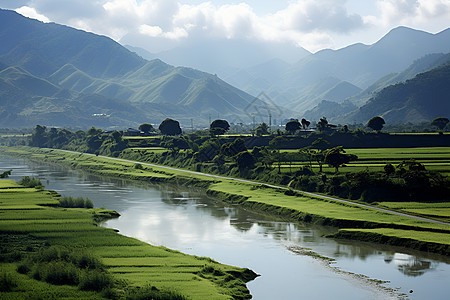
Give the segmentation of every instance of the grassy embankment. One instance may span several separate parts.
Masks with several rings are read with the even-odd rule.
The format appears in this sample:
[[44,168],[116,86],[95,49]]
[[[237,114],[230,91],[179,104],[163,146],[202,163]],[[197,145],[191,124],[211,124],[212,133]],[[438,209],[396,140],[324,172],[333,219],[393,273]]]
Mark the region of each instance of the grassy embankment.
[[[33,188],[25,188],[13,181],[1,179],[0,184],[0,232],[1,242],[0,264],[1,268],[0,287],[0,299],[41,299],[74,298],[90,299],[113,298],[137,299],[138,294],[150,297],[162,296],[161,291],[172,291],[172,297],[154,299],[245,299],[250,297],[242,277],[246,280],[252,279],[252,271],[220,264],[208,258],[202,258],[188,255],[162,247],[155,247],[135,239],[123,236],[110,229],[97,226],[96,221],[116,215],[112,212],[104,209],[58,208],[59,196],[56,192]],[[96,268],[92,270],[82,261],[95,262]],[[44,260],[43,257],[53,256],[52,260]],[[159,291],[152,290],[149,286],[156,287]],[[75,265],[83,266],[78,269]]]
[[[280,216],[290,220],[312,222],[317,224],[330,225],[342,228],[335,237],[354,238],[410,247],[416,249],[450,255],[450,226],[437,224],[389,214],[321,198],[306,196],[300,193],[286,193],[286,190],[271,188],[265,186],[225,179],[212,178],[199,174],[187,174],[181,171],[171,170],[159,167],[149,167],[142,163],[142,168],[137,168],[135,163],[119,161],[106,158],[63,152],[59,150],[51,150],[31,148],[4,148],[4,151],[20,154],[45,162],[66,164],[76,168],[80,168],[101,175],[107,175],[152,182],[171,182],[181,184],[199,185],[207,189],[208,194],[226,201],[264,212]],[[422,209],[434,209],[433,204],[428,207],[422,207]],[[450,207],[441,207],[448,211]],[[383,202],[379,205],[390,205]]]

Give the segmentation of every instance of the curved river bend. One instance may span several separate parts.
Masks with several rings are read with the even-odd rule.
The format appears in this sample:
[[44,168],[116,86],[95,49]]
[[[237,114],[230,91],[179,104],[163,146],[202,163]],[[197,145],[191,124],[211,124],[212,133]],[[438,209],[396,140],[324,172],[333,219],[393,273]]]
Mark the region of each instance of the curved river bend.
[[[200,193],[188,189],[162,185],[150,185],[93,176],[76,170],[68,170],[58,167],[38,164],[0,155],[0,172],[13,168],[12,179],[18,180],[23,176],[38,176],[45,186],[64,195],[89,197],[97,207],[104,206],[119,212],[121,217],[104,223],[104,226],[118,229],[121,234],[134,237],[155,245],[162,245],[185,253],[210,257],[222,263],[249,268],[262,275],[247,285],[256,300],[277,299],[448,299],[450,292],[450,259],[445,257],[429,257],[424,253],[408,253],[404,250],[363,243],[335,241],[320,236],[334,229],[279,221],[209,199]],[[302,254],[307,249],[311,249],[320,255],[335,259],[331,265],[321,260]],[[369,278],[386,281],[381,287],[361,276],[354,274],[363,274]],[[395,289],[397,293],[389,292],[387,288]]]

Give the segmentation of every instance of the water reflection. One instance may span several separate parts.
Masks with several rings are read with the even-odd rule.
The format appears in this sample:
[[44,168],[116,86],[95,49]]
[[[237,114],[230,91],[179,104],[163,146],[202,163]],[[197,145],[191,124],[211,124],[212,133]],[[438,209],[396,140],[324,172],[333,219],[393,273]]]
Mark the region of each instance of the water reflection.
[[326,299],[335,298],[358,299],[372,299],[383,298],[364,286],[358,286],[342,276],[331,274],[319,264],[314,264],[310,258],[297,255],[286,250],[291,244],[304,248],[310,248],[321,255],[337,259],[335,264],[345,270],[366,275],[372,278],[391,281],[390,287],[401,287],[401,291],[405,293],[414,287],[414,293],[410,298],[425,299],[431,294],[433,299],[446,299],[449,293],[450,267],[444,258],[435,259],[427,257],[424,253],[410,254],[402,254],[405,250],[362,243],[329,240],[322,236],[336,229],[302,224],[286,222],[263,215],[254,213],[207,198],[203,193],[183,187],[166,186],[132,182],[95,176],[91,174],[50,166],[26,163],[3,158],[0,154],[0,169],[13,169],[13,179],[17,180],[24,176],[38,176],[48,187],[66,195],[88,197],[92,199],[96,207],[104,206],[119,211],[122,215],[119,219],[108,221],[107,226],[119,229],[121,233],[158,245],[162,245],[195,255],[212,257],[220,262],[248,267],[263,275],[249,285],[255,299],[297,299],[300,286],[304,299]]
[[416,277],[422,275],[426,272],[435,269],[436,264],[431,262],[430,260],[424,259],[409,255],[405,254],[395,253],[392,260],[397,267],[399,271],[408,276]]

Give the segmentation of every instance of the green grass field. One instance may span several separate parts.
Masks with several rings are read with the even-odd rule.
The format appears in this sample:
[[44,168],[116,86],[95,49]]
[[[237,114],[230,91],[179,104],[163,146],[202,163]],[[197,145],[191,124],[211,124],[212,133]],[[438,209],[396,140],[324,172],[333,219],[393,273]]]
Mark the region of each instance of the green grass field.
[[[430,147],[426,148],[387,148],[365,149],[345,149],[347,154],[354,154],[358,156],[358,160],[349,163],[339,169],[340,172],[355,172],[367,170],[372,171],[383,171],[384,166],[389,163],[395,166],[406,160],[414,159],[424,165],[427,170],[438,172],[446,176],[450,176],[450,147]],[[309,162],[292,162],[291,164],[284,162],[281,166],[282,172],[294,172],[299,170],[304,166],[310,166]],[[324,164],[323,171],[327,173],[334,173],[335,169]],[[313,171],[319,171],[319,165],[313,161],[312,166]],[[297,150],[282,150],[282,152],[291,153],[299,152]],[[278,168],[278,164],[274,162],[273,167]]]
[[[244,204],[256,204],[259,209],[279,215],[285,213],[290,215],[292,211],[315,216],[319,219],[327,219],[344,221],[348,223],[354,221],[359,224],[370,223],[389,228],[394,224],[404,226],[408,228],[422,228],[418,231],[410,230],[409,235],[417,234],[414,239],[421,240],[424,232],[433,232],[434,242],[442,241],[446,246],[450,229],[448,225],[442,225],[376,211],[349,204],[344,204],[318,197],[300,196],[287,196],[284,190],[270,188],[261,188],[249,183],[236,182],[232,180],[212,178],[196,173],[186,173],[182,171],[170,170],[157,167],[146,167],[142,170],[134,169],[135,163],[131,162],[117,161],[111,159],[63,152],[59,150],[51,150],[31,148],[5,148],[5,151],[21,152],[26,156],[46,162],[58,162],[89,170],[97,174],[104,174],[132,179],[143,179],[150,180],[155,176],[162,176],[170,181],[176,178],[187,178],[205,182],[211,191],[215,191],[230,195],[248,197]],[[448,209],[447,207],[433,206],[434,205],[417,207],[412,204],[405,209],[414,209],[431,210],[427,212],[420,211],[420,215],[426,213],[430,216],[434,213],[435,218],[446,218],[446,213],[438,215],[436,208]],[[392,205],[391,209],[400,210]],[[382,203],[387,207],[391,204]],[[439,234],[436,230],[444,232]]]
[[[246,298],[248,292],[243,281],[231,276],[228,272],[242,272],[242,269],[217,263],[208,258],[199,258],[161,247],[152,246],[137,240],[120,235],[113,230],[97,226],[93,219],[97,216],[108,215],[109,211],[102,209],[70,209],[55,207],[57,194],[53,192],[28,188],[22,188],[13,180],[0,180],[0,233],[3,238],[22,240],[24,236],[49,245],[61,245],[71,249],[87,250],[99,257],[116,279],[125,280],[129,287],[152,285],[160,289],[171,289],[191,299],[231,299],[232,293]],[[2,276],[8,276],[14,283],[14,288],[1,294],[1,299],[29,299],[31,295],[43,298],[71,298],[96,299],[103,298],[98,293],[82,291],[72,286],[57,286],[31,279],[26,275],[16,273],[17,263],[0,261]],[[18,251],[25,255],[29,252],[36,251],[31,243],[23,243]],[[217,271],[214,276],[203,271],[206,265]],[[2,244],[3,253],[12,245]],[[231,284],[225,285],[226,280]]]

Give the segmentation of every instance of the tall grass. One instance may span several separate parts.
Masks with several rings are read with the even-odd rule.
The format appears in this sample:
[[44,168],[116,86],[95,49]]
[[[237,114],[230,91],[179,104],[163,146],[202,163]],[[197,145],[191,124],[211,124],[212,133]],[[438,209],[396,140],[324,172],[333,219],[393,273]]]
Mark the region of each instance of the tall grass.
[[66,208],[93,208],[94,206],[92,200],[88,198],[84,199],[83,197],[78,197],[66,196],[60,199],[59,200],[59,206]]

